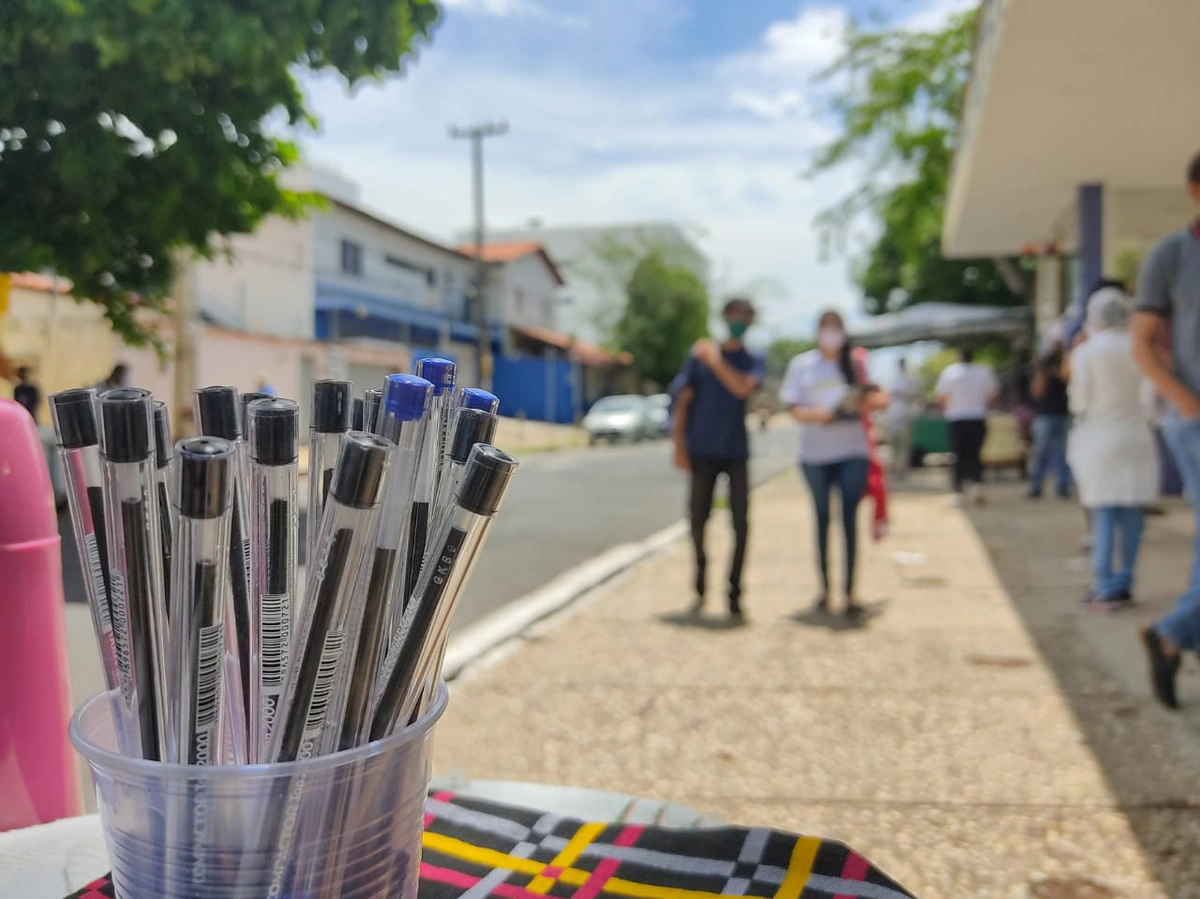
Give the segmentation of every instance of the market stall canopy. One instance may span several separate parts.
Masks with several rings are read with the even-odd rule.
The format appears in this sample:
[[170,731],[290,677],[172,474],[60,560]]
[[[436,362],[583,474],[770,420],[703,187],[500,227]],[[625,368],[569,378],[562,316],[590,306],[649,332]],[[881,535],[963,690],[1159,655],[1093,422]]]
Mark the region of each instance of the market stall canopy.
[[971,306],[940,303],[926,303],[909,307],[901,311],[873,317],[851,327],[852,337],[856,345],[872,349],[893,346],[899,346],[927,340],[950,341],[975,338],[998,337],[1020,337],[1030,333],[1032,314],[1028,308],[1013,308],[986,306]]

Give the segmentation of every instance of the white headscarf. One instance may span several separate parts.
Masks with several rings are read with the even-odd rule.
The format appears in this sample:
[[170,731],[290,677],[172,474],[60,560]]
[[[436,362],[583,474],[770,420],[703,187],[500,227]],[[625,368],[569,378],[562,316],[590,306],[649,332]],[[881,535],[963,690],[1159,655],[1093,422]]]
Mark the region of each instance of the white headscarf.
[[1093,294],[1089,299],[1087,307],[1086,328],[1090,335],[1107,330],[1122,330],[1128,326],[1132,312],[1130,298],[1121,290],[1114,287],[1105,287]]

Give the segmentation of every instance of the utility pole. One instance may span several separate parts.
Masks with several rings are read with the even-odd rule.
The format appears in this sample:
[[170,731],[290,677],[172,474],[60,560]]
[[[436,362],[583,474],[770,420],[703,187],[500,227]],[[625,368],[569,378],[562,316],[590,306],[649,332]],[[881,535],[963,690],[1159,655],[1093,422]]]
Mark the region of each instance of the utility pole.
[[484,123],[466,128],[452,127],[449,132],[452,139],[465,139],[471,141],[475,238],[475,315],[479,331],[477,347],[477,359],[480,383],[486,389],[491,389],[493,369],[486,292],[487,265],[484,259],[485,231],[484,201],[483,142],[488,137],[505,135],[509,129],[506,121]]

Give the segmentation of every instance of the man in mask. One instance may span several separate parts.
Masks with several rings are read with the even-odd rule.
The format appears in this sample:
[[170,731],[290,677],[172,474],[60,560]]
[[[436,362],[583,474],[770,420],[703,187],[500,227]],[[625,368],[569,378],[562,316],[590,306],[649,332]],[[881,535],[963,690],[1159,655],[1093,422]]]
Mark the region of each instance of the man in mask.
[[741,622],[742,571],[748,540],[748,473],[749,441],[746,424],[747,400],[761,384],[765,373],[765,360],[747,351],[742,339],[756,317],[754,308],[748,300],[735,297],[722,310],[729,337],[721,344],[707,337],[696,343],[682,373],[683,385],[676,396],[673,431],[676,467],[691,473],[689,509],[696,560],[694,616],[703,612],[707,587],[704,533],[711,511],[716,481],[723,474],[727,476],[735,540],[728,581],[729,612],[733,622]]

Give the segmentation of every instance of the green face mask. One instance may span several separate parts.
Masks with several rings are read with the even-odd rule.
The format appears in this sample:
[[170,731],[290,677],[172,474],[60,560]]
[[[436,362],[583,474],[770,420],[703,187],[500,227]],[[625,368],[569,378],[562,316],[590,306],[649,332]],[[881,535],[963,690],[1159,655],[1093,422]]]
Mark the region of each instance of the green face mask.
[[728,323],[728,329],[731,336],[735,339],[741,339],[750,327],[749,323],[744,321],[732,321]]

